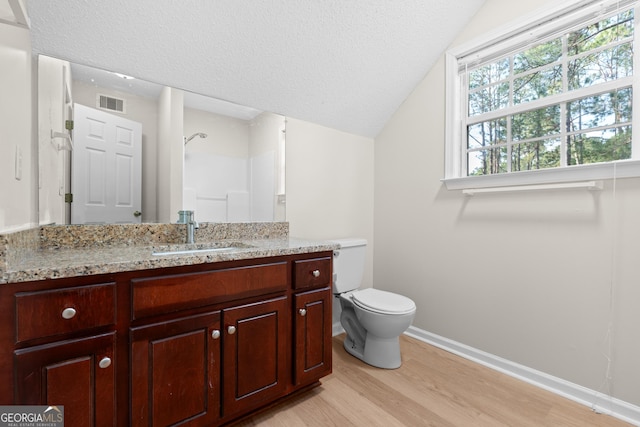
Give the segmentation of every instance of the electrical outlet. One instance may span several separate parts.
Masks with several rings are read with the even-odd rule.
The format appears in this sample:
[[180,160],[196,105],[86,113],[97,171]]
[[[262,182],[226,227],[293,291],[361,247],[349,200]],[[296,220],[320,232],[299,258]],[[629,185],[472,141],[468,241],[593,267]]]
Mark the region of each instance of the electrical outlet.
[[17,180],[21,180],[22,176],[22,151],[20,146],[16,144],[15,155],[15,179]]

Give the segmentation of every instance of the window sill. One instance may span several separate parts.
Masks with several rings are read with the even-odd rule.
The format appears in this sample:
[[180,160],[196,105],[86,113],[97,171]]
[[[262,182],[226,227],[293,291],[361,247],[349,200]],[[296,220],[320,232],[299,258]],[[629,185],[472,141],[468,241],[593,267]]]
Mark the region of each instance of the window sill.
[[624,160],[621,161],[553,169],[517,172],[502,174],[453,178],[445,178],[441,180],[448,190],[479,189],[487,188],[517,186],[574,182],[620,178],[640,177],[640,160]]

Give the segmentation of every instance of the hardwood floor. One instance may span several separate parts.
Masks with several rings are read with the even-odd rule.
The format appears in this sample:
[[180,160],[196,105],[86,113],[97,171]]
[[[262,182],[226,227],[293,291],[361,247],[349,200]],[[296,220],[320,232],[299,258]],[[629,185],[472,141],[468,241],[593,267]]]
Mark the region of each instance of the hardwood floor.
[[443,426],[506,426],[515,427],[540,426],[613,427],[630,425],[615,418],[593,412],[589,408],[406,336],[401,337],[403,364],[398,370],[386,370],[374,368],[347,354],[342,347],[344,335],[333,338],[333,374],[324,379],[321,386],[267,411],[256,415],[237,425],[244,426],[368,426]]

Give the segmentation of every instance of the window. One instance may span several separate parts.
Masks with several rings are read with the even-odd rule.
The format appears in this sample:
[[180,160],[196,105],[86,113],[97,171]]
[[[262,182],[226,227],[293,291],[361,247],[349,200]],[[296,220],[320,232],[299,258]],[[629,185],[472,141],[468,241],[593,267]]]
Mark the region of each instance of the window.
[[445,182],[449,188],[493,186],[603,178],[614,162],[625,161],[630,165],[624,173],[640,177],[640,144],[634,141],[632,129],[634,98],[640,95],[640,86],[634,92],[634,51],[636,12],[636,1],[601,1],[594,2],[573,2],[514,26],[512,30],[505,29],[502,35],[481,40],[447,54],[447,151]]

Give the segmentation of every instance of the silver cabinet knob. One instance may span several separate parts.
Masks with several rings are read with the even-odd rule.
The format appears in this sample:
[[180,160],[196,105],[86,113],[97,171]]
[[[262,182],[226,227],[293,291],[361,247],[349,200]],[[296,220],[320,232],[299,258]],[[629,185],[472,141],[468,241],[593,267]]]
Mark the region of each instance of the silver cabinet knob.
[[99,367],[103,369],[104,369],[110,366],[111,364],[111,360],[109,357],[105,357],[99,361]]
[[316,277],[316,278],[320,276],[320,271],[318,270],[314,270],[312,273],[313,276]]
[[299,310],[299,314],[302,316],[306,316],[307,312],[308,311],[304,308],[300,309]]
[[213,339],[217,339],[220,338],[220,334],[221,335],[219,330],[213,330],[211,334],[211,335]]
[[62,312],[62,317],[67,320],[72,318],[76,315],[76,311],[74,308],[68,307],[70,308],[65,308]]
[[228,334],[232,335],[235,334],[236,331],[236,327],[234,326],[228,326],[227,330]]

